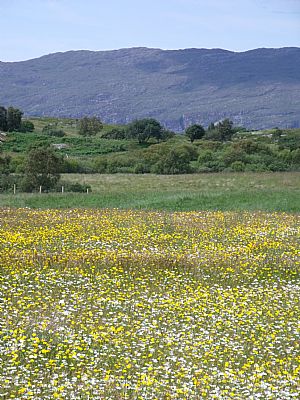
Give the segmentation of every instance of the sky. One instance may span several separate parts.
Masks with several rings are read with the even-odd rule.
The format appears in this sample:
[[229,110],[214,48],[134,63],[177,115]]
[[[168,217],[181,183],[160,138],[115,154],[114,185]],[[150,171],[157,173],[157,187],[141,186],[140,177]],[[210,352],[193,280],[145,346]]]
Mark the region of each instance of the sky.
[[90,50],[107,50],[132,47],[148,47],[166,49],[199,48],[221,48],[234,51],[242,51],[262,47],[300,47],[300,0],[98,0],[0,0],[1,39],[0,44],[0,61],[16,61],[25,60],[60,51],[85,49]]

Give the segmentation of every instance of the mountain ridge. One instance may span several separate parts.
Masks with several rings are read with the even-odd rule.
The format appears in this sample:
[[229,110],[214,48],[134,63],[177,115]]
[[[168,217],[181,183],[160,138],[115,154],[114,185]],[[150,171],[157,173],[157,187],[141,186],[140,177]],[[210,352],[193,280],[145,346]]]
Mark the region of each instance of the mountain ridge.
[[300,48],[294,47],[272,48],[262,48],[238,52],[220,49],[187,49],[169,50],[141,47],[104,51],[75,50],[54,53],[29,60],[14,62],[0,62],[0,104],[6,106],[13,104],[23,109],[26,114],[32,116],[82,117],[84,115],[96,115],[108,123],[126,123],[136,118],[154,117],[170,128],[178,131],[183,129],[190,124],[198,122],[204,125],[228,117],[238,124],[255,129],[275,127],[300,127]]
[[157,47],[136,46],[134,47],[125,47],[117,49],[101,50],[90,50],[86,49],[61,51],[45,54],[35,57],[23,60],[15,61],[6,61],[0,60],[0,63],[7,64],[14,64],[27,62],[36,60],[54,55],[65,55],[71,53],[93,53],[97,54],[102,53],[114,53],[121,52],[129,50],[131,51],[140,50],[159,51],[164,52],[183,52],[194,51],[202,52],[200,51],[209,52],[219,52],[235,54],[242,54],[261,51],[292,50],[299,50],[300,48],[295,46],[275,47],[262,47],[241,51],[237,51],[219,48],[201,48],[193,47],[189,48],[169,49],[164,49]]

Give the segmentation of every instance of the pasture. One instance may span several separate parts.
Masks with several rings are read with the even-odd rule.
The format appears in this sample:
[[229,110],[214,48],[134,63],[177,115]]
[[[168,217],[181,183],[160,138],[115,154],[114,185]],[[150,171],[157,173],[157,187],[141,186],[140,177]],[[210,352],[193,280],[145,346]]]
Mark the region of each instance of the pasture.
[[253,211],[257,210],[270,211],[300,212],[300,172],[278,172],[276,173],[223,173],[172,175],[134,174],[66,174],[62,175],[62,181],[75,183],[88,184],[92,186],[92,192],[88,194],[72,193],[46,193],[41,195],[37,193],[30,194],[18,193],[16,195],[0,193],[0,206],[40,208],[111,208],[161,210],[176,211],[211,210],[236,211]]

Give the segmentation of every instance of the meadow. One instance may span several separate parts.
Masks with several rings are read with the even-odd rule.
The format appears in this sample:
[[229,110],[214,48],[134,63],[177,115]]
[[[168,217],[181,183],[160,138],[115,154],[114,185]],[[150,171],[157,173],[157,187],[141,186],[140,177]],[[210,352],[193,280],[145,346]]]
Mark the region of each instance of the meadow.
[[7,399],[187,399],[191,400],[208,399],[295,399],[299,397],[300,383],[300,353],[299,250],[300,214],[272,212],[193,211],[183,212],[107,209],[86,209],[42,210],[2,207],[0,211],[0,383],[0,398]]
[[183,211],[212,210],[235,211],[271,211],[300,212],[300,172],[249,173],[221,173],[172,175],[136,174],[63,174],[61,184],[75,182],[85,185],[90,185],[92,189],[89,194],[83,193],[32,193],[28,194],[19,192],[15,195],[6,193],[0,193],[0,207],[61,208],[111,208]]

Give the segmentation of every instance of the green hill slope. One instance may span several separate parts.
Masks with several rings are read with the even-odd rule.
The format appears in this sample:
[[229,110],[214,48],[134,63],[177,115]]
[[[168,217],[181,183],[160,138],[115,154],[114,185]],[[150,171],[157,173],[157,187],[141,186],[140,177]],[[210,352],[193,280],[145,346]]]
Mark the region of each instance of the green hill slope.
[[84,115],[96,115],[108,123],[125,123],[133,119],[151,116],[158,119],[170,128],[179,131],[191,123],[198,122],[207,125],[212,122],[229,116],[234,122],[251,128],[292,127],[300,127],[300,48],[260,49],[239,53],[216,49],[193,49],[166,51],[156,49],[134,48],[103,52],[75,51],[53,54],[29,61],[10,63],[0,63],[0,104],[7,106],[13,104],[21,108],[29,115],[49,115],[63,117],[80,117]]

